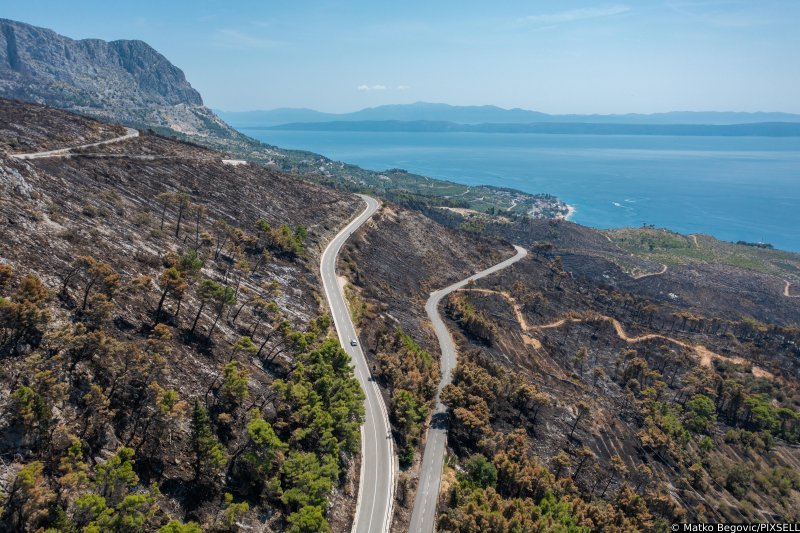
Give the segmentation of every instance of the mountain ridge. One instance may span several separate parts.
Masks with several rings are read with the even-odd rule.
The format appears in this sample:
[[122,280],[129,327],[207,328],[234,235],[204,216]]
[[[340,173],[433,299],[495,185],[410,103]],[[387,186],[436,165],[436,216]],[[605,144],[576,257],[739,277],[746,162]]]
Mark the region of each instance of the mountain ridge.
[[388,121],[358,121],[298,122],[273,126],[265,129],[279,131],[324,131],[379,132],[458,133],[519,133],[597,135],[661,135],[684,136],[740,136],[795,137],[800,136],[800,123],[782,122],[770,122],[721,125],[691,124],[647,124],[587,123],[582,122],[568,123],[548,122],[526,123],[495,123],[465,124],[443,121]]
[[141,127],[165,127],[182,133],[204,136],[211,129],[230,129],[204,105],[200,93],[187,81],[183,71],[144,41],[132,40],[71,39],[48,29],[6,19],[0,19],[0,97],[44,104],[104,120],[114,120]]
[[279,123],[382,120],[412,121],[417,120],[437,120],[465,124],[490,123],[520,123],[543,122],[577,123],[674,124],[694,124],[727,125],[741,123],[780,122],[800,122],[800,115],[780,112],[755,112],[681,111],[647,114],[631,113],[621,114],[551,114],[519,108],[507,109],[492,105],[472,106],[457,106],[441,103],[418,102],[410,104],[393,104],[366,108],[348,113],[328,113],[306,108],[279,108],[272,110],[260,110],[233,112],[215,110],[221,117],[236,127],[274,125]]
[[110,122],[116,122],[192,142],[277,170],[298,175],[305,179],[354,192],[369,192],[408,206],[434,205],[496,211],[516,215],[563,217],[569,212],[567,205],[548,195],[535,195],[488,186],[472,187],[416,175],[398,169],[376,172],[340,162],[309,152],[283,149],[262,143],[234,129],[203,104],[199,93],[192,88],[181,70],[143,41],[104,41],[97,39],[72,40],[47,29],[0,18],[0,97],[43,104]]
[[[69,157],[22,160],[9,155],[111,139],[122,128],[44,106],[0,100],[0,242],[0,486],[0,530],[114,530],[138,519],[141,531],[349,531],[357,488],[361,398],[348,359],[337,350],[318,288],[317,260],[327,239],[347,224],[355,209],[354,196],[335,189],[377,192],[390,201],[350,235],[337,263],[373,382],[385,396],[400,465],[391,531],[404,531],[419,477],[418,457],[426,426],[442,422],[430,412],[441,374],[439,347],[421,303],[432,293],[499,260],[509,241],[531,249],[524,260],[445,298],[441,315],[462,354],[441,399],[450,411],[443,490],[428,495],[443,531],[476,530],[475,524],[496,524],[498,529],[664,530],[685,522],[797,522],[800,518],[800,382],[800,300],[793,298],[800,275],[798,255],[657,229],[596,230],[556,218],[559,201],[495,187],[468,187],[392,169],[375,173],[310,153],[272,148],[234,131],[221,121],[196,135],[170,129],[169,115],[152,126],[172,137],[221,146],[259,164],[242,164],[223,154],[148,131],[121,142],[74,150]],[[187,102],[144,109],[149,113],[195,113],[206,108]],[[24,69],[15,37],[7,65]],[[124,120],[141,119],[113,106],[103,110]]]

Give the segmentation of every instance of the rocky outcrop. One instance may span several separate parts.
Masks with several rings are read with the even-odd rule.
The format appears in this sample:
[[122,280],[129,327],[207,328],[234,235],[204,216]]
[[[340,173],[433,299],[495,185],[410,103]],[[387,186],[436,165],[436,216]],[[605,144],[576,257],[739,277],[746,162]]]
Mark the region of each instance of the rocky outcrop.
[[230,132],[230,128],[203,105],[202,98],[186,79],[184,73],[146,43],[136,40],[121,40],[109,42],[97,39],[72,40],[50,30],[0,18],[0,97],[35,102],[92,116],[138,126],[159,126],[190,135],[207,135],[214,129],[217,135]]
[[31,186],[16,166],[21,164],[7,160],[5,156],[0,156],[0,191],[7,195],[16,194],[29,199],[33,190]]
[[[435,180],[399,169],[377,172],[341,163],[313,153],[270,146],[236,131],[202,103],[202,99],[185,78],[184,73],[147,44],[140,41],[104,41],[97,39],[73,40],[46,29],[0,18],[0,97],[33,102],[144,130],[151,129],[160,134],[197,144],[284,172],[289,172],[320,183],[355,192],[367,192],[416,209],[422,206],[460,207],[472,212],[492,207],[500,214],[552,218],[565,217],[569,211],[568,206],[555,197],[485,186],[473,187]],[[7,151],[22,151],[15,136],[27,126],[18,121],[0,125],[0,132],[9,131]],[[484,215],[478,215],[479,219],[469,220],[460,216],[456,225],[482,226]]]

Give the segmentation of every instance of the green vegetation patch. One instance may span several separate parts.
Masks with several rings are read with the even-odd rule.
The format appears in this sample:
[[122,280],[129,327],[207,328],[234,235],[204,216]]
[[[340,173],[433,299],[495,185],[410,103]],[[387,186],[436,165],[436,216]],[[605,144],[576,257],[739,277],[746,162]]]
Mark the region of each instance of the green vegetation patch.
[[616,244],[625,251],[666,264],[683,264],[693,261],[722,264],[778,276],[791,280],[800,280],[800,254],[779,250],[766,246],[758,246],[725,242],[706,235],[684,235],[664,229],[646,228],[624,228],[620,229],[605,230],[605,234]]
[[423,361],[426,366],[431,365],[433,360],[429,353],[425,350],[400,328],[398,326],[396,333],[406,350]]

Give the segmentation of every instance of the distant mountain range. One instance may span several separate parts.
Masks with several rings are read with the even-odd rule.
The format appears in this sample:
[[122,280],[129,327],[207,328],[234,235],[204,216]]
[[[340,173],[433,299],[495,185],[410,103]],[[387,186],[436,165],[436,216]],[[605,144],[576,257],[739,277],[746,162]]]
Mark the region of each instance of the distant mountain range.
[[283,108],[266,111],[228,112],[216,111],[227,122],[238,128],[275,126],[280,124],[299,123],[386,121],[410,121],[443,122],[462,124],[589,123],[596,124],[689,124],[722,125],[781,122],[800,123],[800,115],[776,112],[745,113],[741,112],[677,112],[649,114],[581,115],[553,115],[519,108],[505,109],[495,106],[453,106],[446,104],[419,102],[410,104],[380,106],[342,114],[326,113],[304,108]]
[[[104,41],[97,39],[73,40],[51,30],[0,18],[0,98],[34,102],[142,129],[150,129],[160,134],[203,145],[270,168],[341,189],[374,194],[411,207],[445,206],[516,215],[563,217],[570,213],[567,205],[549,194],[532,194],[489,186],[468,186],[418,175],[395,168],[378,172],[335,161],[311,152],[284,149],[264,144],[234,129],[203,104],[201,96],[189,83],[180,69],[147,44],[137,40]],[[317,116],[312,111],[306,118]]]
[[498,133],[578,134],[583,135],[660,135],[683,136],[753,136],[776,137],[800,137],[800,123],[778,122],[724,125],[690,124],[652,124],[554,123],[550,122],[521,124],[506,123],[463,124],[441,121],[335,121],[333,122],[298,122],[273,126],[266,128],[272,130],[297,131],[342,131],[365,132],[418,132],[422,133],[443,132]]

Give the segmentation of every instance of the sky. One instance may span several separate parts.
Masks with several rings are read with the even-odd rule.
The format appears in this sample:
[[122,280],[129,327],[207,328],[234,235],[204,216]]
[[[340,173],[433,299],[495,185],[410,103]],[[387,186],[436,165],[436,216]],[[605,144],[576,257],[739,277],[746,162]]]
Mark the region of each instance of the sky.
[[138,0],[134,2],[39,0],[0,0],[0,16],[46,27],[72,38],[139,39],[146,41],[182,69],[209,107],[228,111],[304,107],[331,112],[345,112],[378,105],[421,101],[523,108],[552,113],[646,113],[682,110],[743,111],[779,111],[800,113],[800,0],[524,0],[407,0],[403,2],[272,0],[268,1]]

